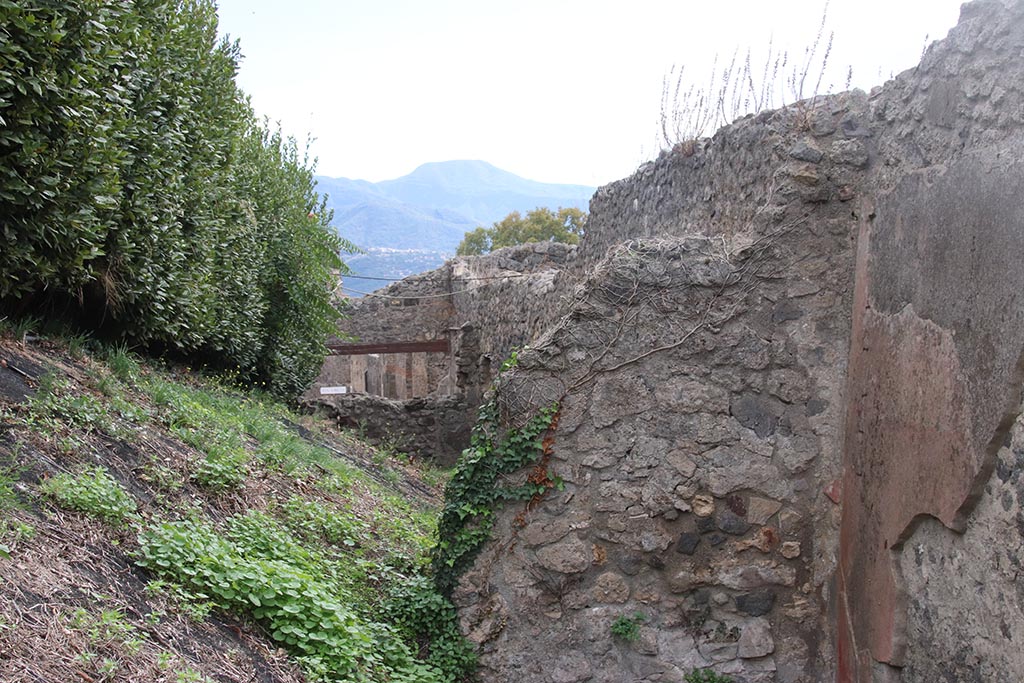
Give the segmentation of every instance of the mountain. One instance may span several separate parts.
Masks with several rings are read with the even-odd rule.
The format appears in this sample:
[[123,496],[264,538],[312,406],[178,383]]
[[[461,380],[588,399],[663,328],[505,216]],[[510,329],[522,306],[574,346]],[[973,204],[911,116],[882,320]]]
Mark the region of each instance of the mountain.
[[[586,210],[595,188],[577,185],[543,183],[523,178],[482,161],[448,161],[423,164],[405,177],[374,183],[363,180],[317,176],[318,191],[328,195],[328,206],[334,210],[334,226],[342,236],[364,249],[366,253],[346,259],[356,274],[400,277],[436,267],[453,253],[466,232],[478,226],[488,226],[514,211],[526,212],[538,207],[558,208],[572,206]],[[363,290],[376,289],[378,283],[369,281],[353,288]]]
[[406,176],[377,184],[387,195],[413,205],[448,209],[469,218],[478,225],[488,225],[503,218],[512,211],[525,212],[540,206],[546,206],[553,209],[568,206],[586,209],[595,188],[577,185],[549,184],[525,179],[482,161],[451,161],[424,164]]

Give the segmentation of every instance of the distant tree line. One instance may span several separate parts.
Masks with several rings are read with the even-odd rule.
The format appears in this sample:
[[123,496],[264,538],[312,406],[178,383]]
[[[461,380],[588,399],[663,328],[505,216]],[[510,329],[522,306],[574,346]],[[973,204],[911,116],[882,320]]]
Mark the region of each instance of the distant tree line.
[[314,189],[312,162],[296,143],[257,118],[235,81],[239,58],[238,44],[218,39],[216,9],[211,0],[92,0],[83,3],[48,0],[1,0],[0,5],[0,308],[15,314],[62,310],[104,335],[145,346],[168,348],[209,362],[237,367],[249,380],[266,383],[278,394],[294,394],[315,377],[324,356],[324,341],[338,316],[329,301],[342,243],[328,226],[332,216]]
[[457,250],[457,255],[481,255],[499,248],[532,242],[549,241],[577,244],[584,231],[587,214],[579,209],[573,207],[561,208],[555,211],[542,207],[529,211],[524,218],[518,211],[514,211],[500,221],[496,222],[489,228],[481,227],[466,233]]

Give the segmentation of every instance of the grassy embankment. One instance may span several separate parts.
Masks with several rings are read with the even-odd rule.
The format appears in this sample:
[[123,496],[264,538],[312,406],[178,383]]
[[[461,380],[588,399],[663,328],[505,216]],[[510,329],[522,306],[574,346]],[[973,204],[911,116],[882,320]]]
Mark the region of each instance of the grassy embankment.
[[0,680],[125,681],[459,681],[471,667],[472,657],[456,631],[452,607],[437,595],[426,575],[443,475],[418,467],[396,453],[383,453],[313,417],[299,416],[264,394],[247,393],[183,368],[151,368],[124,350],[86,351],[83,339],[24,341],[23,329],[0,332]]

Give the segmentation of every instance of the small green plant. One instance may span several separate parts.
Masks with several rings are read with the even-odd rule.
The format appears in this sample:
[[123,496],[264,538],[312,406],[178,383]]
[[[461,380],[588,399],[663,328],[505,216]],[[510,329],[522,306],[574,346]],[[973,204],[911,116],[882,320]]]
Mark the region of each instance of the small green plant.
[[237,488],[243,484],[248,474],[247,468],[248,456],[244,450],[233,450],[210,447],[205,458],[199,461],[192,476],[198,483],[213,490],[218,491]]
[[638,640],[640,635],[640,626],[646,619],[646,615],[640,612],[636,612],[631,615],[621,615],[612,622],[610,629],[611,634],[628,642],[634,642]]
[[126,384],[131,385],[135,384],[141,376],[141,368],[137,359],[129,351],[127,347],[122,345],[114,348],[110,350],[106,358],[107,364],[113,374],[117,379]]
[[68,351],[72,358],[76,360],[81,360],[85,357],[87,349],[93,344],[93,341],[87,333],[65,334],[65,340],[68,346]]
[[285,522],[291,530],[306,538],[315,539],[322,539],[335,546],[350,548],[358,546],[367,532],[364,525],[353,515],[340,514],[319,502],[307,500],[296,496],[288,500],[281,509]]
[[152,459],[144,465],[139,475],[139,479],[148,483],[160,490],[166,492],[176,492],[182,489],[184,483],[180,474],[170,467],[156,459]]
[[694,670],[684,676],[685,683],[734,683],[731,677],[719,674],[710,669],[703,668]]
[[164,597],[172,603],[175,609],[195,622],[202,622],[216,606],[205,593],[190,591],[180,584],[160,579],[153,579],[145,586],[146,594]]
[[113,524],[122,525],[137,518],[135,500],[103,467],[95,466],[86,469],[77,474],[60,473],[44,481],[41,486],[42,492],[55,500],[61,506],[97,517]]
[[6,530],[3,534],[4,540],[9,540],[16,544],[20,542],[34,538],[36,534],[36,528],[30,524],[22,522],[18,520],[13,519],[8,521]]
[[18,507],[19,503],[14,487],[15,484],[18,480],[19,474],[17,470],[12,468],[0,468],[0,514],[12,509]]
[[18,342],[24,342],[26,336],[40,328],[41,321],[38,317],[25,316],[17,318],[5,317],[1,319],[2,323],[0,327],[0,332],[6,332]]
[[145,642],[145,634],[138,631],[132,624],[128,623],[123,612],[117,609],[102,609],[97,613],[91,612],[83,608],[77,608],[71,613],[69,623],[70,627],[85,633],[91,645],[95,647],[110,647],[115,646],[123,649],[129,654],[136,654]]
[[107,409],[102,402],[93,396],[75,391],[67,380],[52,373],[46,373],[40,377],[36,393],[29,401],[30,421],[55,421],[88,432],[110,430],[110,422]]
[[187,668],[183,670],[175,673],[175,683],[214,683],[212,679],[191,668]]

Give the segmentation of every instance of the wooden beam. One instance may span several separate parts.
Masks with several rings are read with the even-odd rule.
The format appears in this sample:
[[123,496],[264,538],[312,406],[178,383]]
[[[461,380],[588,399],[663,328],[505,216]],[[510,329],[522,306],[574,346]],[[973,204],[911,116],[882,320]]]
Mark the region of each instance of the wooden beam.
[[426,341],[369,343],[327,343],[330,355],[353,355],[434,352],[448,352],[450,348],[449,339],[437,339]]

